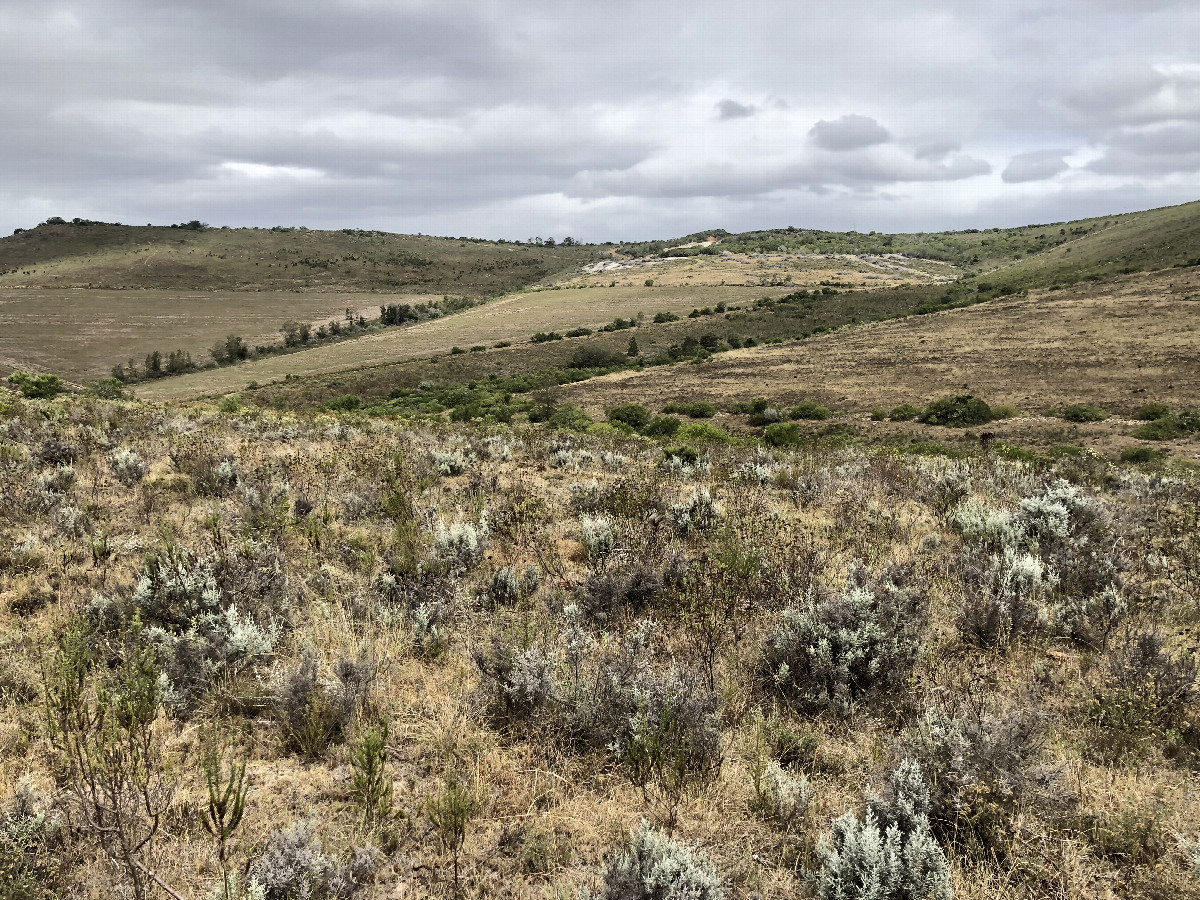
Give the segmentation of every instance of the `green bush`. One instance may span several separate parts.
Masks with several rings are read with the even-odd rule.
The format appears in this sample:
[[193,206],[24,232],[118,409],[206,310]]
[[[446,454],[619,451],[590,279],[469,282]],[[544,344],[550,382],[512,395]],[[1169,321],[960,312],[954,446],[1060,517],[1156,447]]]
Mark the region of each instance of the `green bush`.
[[589,336],[593,333],[592,329],[585,327],[578,327],[580,328],[573,329],[565,333],[565,336],[569,338]]
[[684,415],[694,419],[705,419],[713,417],[716,412],[716,406],[707,402],[699,401],[686,403],[676,402],[669,403],[661,409],[665,413],[672,413]]
[[970,395],[959,395],[951,397],[944,397],[929,403],[918,420],[926,424],[965,428],[985,424],[993,420],[993,414],[988,404]]
[[678,431],[682,424],[679,419],[669,416],[661,416],[656,418],[643,430],[643,434],[650,437],[673,437]]
[[32,399],[50,399],[65,390],[65,386],[58,376],[46,373],[32,374],[18,370],[8,377],[8,382],[18,389],[24,397]]
[[886,420],[888,415],[887,411],[882,409],[877,408],[872,410],[870,415],[871,421],[875,421],[877,422]]
[[1187,434],[1193,434],[1200,433],[1200,412],[1193,410],[1186,410],[1176,414],[1171,414],[1147,423],[1138,428],[1134,433],[1135,437],[1147,440],[1172,440]]
[[1072,404],[1063,409],[1061,416],[1064,420],[1076,423],[1087,423],[1101,421],[1109,417],[1108,412],[1102,408],[1091,404]]
[[704,441],[729,444],[734,441],[734,437],[724,430],[705,422],[693,422],[682,426],[676,434],[677,438],[684,441]]
[[892,421],[911,421],[921,414],[921,408],[911,403],[905,403],[892,408],[887,417]]
[[538,332],[532,335],[531,340],[532,343],[541,343],[560,340],[563,340],[563,335],[553,331],[551,332]]
[[639,431],[651,423],[652,414],[644,405],[637,403],[627,403],[609,409],[607,413],[608,422],[617,422],[626,424]]
[[763,438],[765,442],[772,446],[779,447],[786,447],[798,445],[801,441],[801,435],[796,425],[792,423],[775,423],[768,426],[764,429]]
[[594,421],[586,411],[574,404],[568,403],[559,407],[550,415],[548,422],[553,428],[581,431],[585,431]]
[[1015,407],[1009,404],[1003,404],[991,407],[993,419],[998,420],[1010,419],[1020,415],[1020,411]]
[[126,394],[123,383],[118,378],[108,378],[92,382],[88,387],[88,392],[99,399],[116,400],[125,398]]
[[350,411],[358,409],[361,405],[361,399],[358,395],[350,394],[346,394],[327,401],[326,408],[333,411]]
[[1137,446],[1135,447],[1128,447],[1122,450],[1119,457],[1121,462],[1138,464],[1155,462],[1161,460],[1165,455],[1163,451],[1153,448]]
[[1171,415],[1171,410],[1167,405],[1160,403],[1149,403],[1139,408],[1134,414],[1133,418],[1142,421],[1153,421],[1165,418]]
[[577,348],[572,356],[569,364],[571,368],[579,369],[604,368],[626,365],[626,360],[624,356],[604,346],[595,344],[589,344]]
[[790,419],[811,420],[824,420],[830,418],[832,415],[831,411],[827,408],[810,401],[803,401],[792,408],[789,415]]
[[458,346],[451,347],[450,355],[459,355],[464,354],[468,351]]
[[686,464],[693,464],[699,460],[699,452],[694,448],[688,445],[682,444],[677,444],[665,448],[664,453],[664,459],[677,459]]

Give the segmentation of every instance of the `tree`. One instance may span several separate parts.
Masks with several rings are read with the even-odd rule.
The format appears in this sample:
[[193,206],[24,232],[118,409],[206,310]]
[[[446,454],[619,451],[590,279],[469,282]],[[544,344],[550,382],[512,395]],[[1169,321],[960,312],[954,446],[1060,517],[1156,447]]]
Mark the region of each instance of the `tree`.
[[640,353],[636,338],[631,338],[626,353],[626,355],[631,358],[637,357]]
[[19,370],[8,376],[8,382],[18,389],[24,397],[32,399],[51,399],[64,390],[65,386],[58,376],[46,373],[32,374]]

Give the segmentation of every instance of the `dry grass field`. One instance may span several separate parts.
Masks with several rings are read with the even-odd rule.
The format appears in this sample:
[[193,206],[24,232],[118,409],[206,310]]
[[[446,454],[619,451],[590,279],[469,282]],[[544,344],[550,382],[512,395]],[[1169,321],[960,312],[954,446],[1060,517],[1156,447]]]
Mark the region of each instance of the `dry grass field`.
[[[888,842],[895,896],[969,900],[1199,898],[1200,685],[1197,681],[1200,493],[1185,472],[1164,479],[1083,455],[1042,467],[981,455],[957,461],[851,448],[804,453],[715,445],[687,464],[642,437],[559,433],[540,427],[405,425],[375,419],[62,398],[35,402],[4,396],[0,429],[0,877],[6,897],[34,900],[128,896],[225,896],[244,898],[473,898],[680,897],[735,900],[854,896],[855,877],[883,871],[871,842]],[[245,791],[244,818],[219,803],[229,779]],[[222,845],[201,823],[218,808],[229,839]],[[641,821],[652,831],[628,850]]]
[[595,328],[620,318],[652,317],[660,311],[685,316],[693,309],[723,302],[734,305],[751,304],[760,297],[784,294],[789,289],[734,286],[672,288],[638,287],[550,289],[513,294],[455,315],[399,329],[392,329],[361,338],[285,356],[265,358],[233,367],[201,372],[139,385],[137,395],[147,400],[174,400],[236,392],[253,381],[263,384],[290,376],[310,376],[353,371],[448,353],[452,347],[490,346],[501,341],[527,342],[535,332],[566,331],[579,327]]
[[[784,345],[732,351],[701,364],[614,374],[562,388],[562,398],[584,405],[597,414],[619,403],[638,402],[655,407],[674,401],[705,400],[724,406],[764,395],[784,408],[802,400],[817,401],[865,427],[886,431],[893,426],[868,422],[869,412],[906,403],[922,404],[942,395],[972,393],[993,404],[1012,404],[1027,416],[988,426],[1003,438],[1055,431],[1059,443],[1085,443],[1107,451],[1132,424],[1124,420],[1145,403],[1158,402],[1174,407],[1195,406],[1200,396],[1200,270],[1189,268],[1148,275],[1125,276],[1115,282],[998,300],[968,308],[847,328]],[[1041,418],[1045,410],[1077,403],[1097,403],[1118,417],[1065,432],[1061,421]],[[1194,441],[1183,441],[1178,449],[1194,457],[1199,449]]]
[[378,316],[381,302],[418,302],[434,298],[427,296],[386,296],[359,293],[237,292],[207,291],[0,289],[0,369],[54,372],[67,380],[81,383],[107,377],[113,365],[134,357],[138,362],[151,351],[188,350],[198,364],[207,361],[209,348],[232,333],[240,336],[250,345],[280,342],[280,325],[289,320],[316,322],[342,318],[347,308],[367,316]]

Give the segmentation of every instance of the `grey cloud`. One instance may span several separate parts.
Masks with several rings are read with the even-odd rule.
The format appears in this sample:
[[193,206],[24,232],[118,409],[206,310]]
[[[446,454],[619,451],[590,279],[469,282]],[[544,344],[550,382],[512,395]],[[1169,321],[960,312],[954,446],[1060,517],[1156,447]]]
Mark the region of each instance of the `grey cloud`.
[[[1019,0],[982,6],[973,0],[914,0],[880,15],[880,0],[850,0],[797,15],[791,2],[763,0],[750,16],[730,17],[722,0],[694,0],[686,17],[671,7],[620,0],[601,5],[583,0],[323,0],[210,0],[204,3],[164,3],[160,0],[3,0],[0,17],[0,232],[25,224],[35,212],[133,221],[201,219],[221,223],[355,225],[471,233],[485,226],[512,238],[547,232],[552,222],[577,237],[621,238],[667,230],[782,222],[930,230],[984,209],[1000,220],[1036,195],[1036,220],[1087,204],[1063,191],[1119,177],[1130,185],[1123,202],[1191,200],[1195,182],[1171,176],[1197,171],[1186,125],[1200,123],[1200,7],[1192,0]],[[984,159],[1014,156],[1008,177],[1034,171],[1029,152],[1046,147],[1100,147],[1103,157],[1065,179],[1032,180],[1023,192],[1005,191]],[[225,167],[228,162],[319,169],[321,177],[248,179]],[[828,116],[835,110],[870,110],[877,116]],[[1081,73],[1063,61],[1089,59]],[[1062,156],[1040,162],[1059,172]],[[838,206],[852,202],[856,221]]]
[[1101,174],[1125,176],[1163,176],[1178,173],[1200,172],[1200,123],[1178,122],[1159,128],[1135,130],[1117,134],[1110,143],[1103,156],[1089,164],[1088,168]]
[[923,160],[940,161],[946,158],[949,154],[959,152],[962,148],[960,143],[952,141],[942,141],[919,146],[914,152],[915,158]]
[[750,105],[744,105],[733,100],[727,98],[720,101],[715,105],[719,119],[723,121],[749,117],[755,114],[755,108]]
[[1044,150],[1019,154],[1013,157],[1000,176],[1005,183],[1024,183],[1048,180],[1070,168],[1064,159],[1065,152],[1056,150]]
[[809,133],[815,144],[823,149],[838,152],[858,149],[887,142],[890,138],[889,132],[873,118],[851,114],[832,121],[820,120],[812,128]]

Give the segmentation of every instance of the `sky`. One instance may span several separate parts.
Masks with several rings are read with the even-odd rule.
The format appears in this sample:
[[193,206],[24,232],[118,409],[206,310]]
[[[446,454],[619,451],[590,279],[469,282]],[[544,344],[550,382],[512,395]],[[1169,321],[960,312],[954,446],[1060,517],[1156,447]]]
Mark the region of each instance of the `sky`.
[[731,231],[794,226],[841,230],[916,231],[1042,223],[1200,200],[1200,4],[1194,0],[883,0],[709,2],[522,0],[0,0],[0,234],[56,216],[159,225],[198,219],[215,225],[341,227],[514,239],[645,240],[722,227]]

